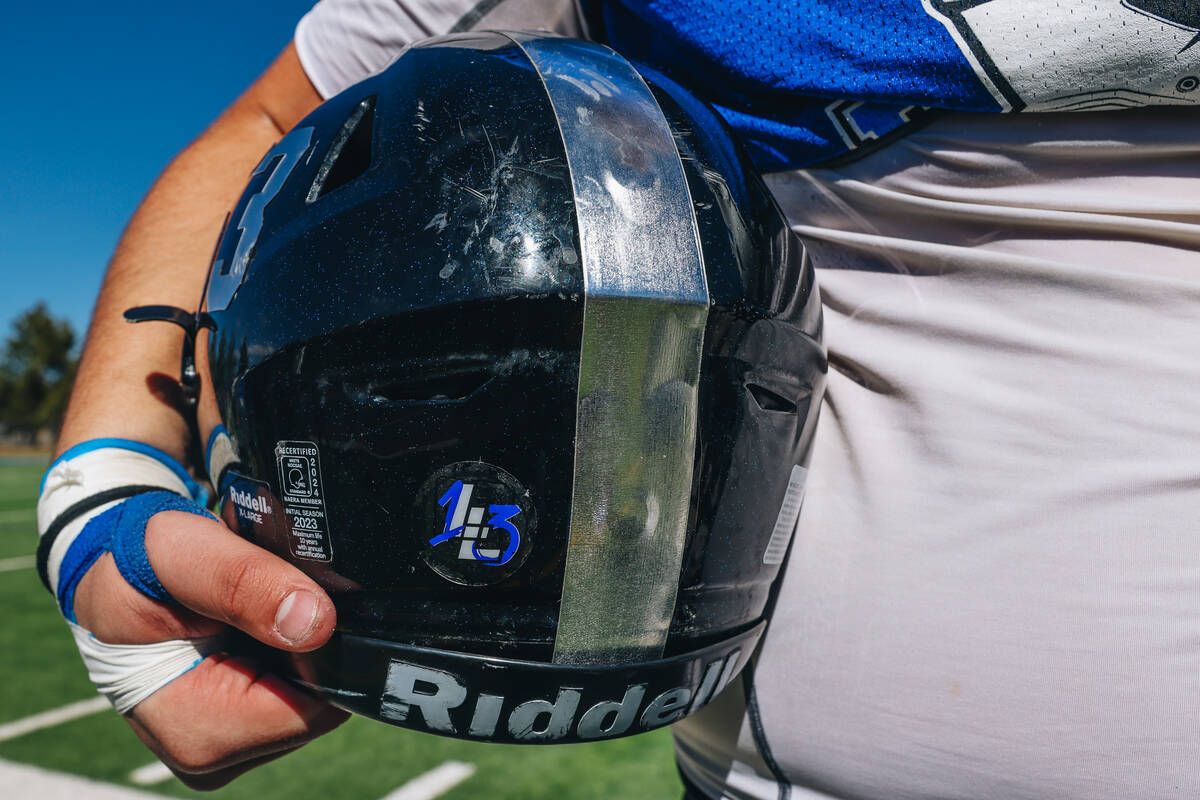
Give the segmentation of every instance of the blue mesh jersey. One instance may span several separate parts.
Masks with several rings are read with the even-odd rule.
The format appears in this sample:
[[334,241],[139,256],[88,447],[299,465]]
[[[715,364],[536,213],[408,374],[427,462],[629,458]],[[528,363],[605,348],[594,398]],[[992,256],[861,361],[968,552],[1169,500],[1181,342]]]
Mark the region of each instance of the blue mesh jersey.
[[1193,0],[791,0],[581,0],[593,37],[703,93],[738,131],[762,169],[775,170],[825,163],[862,154],[947,111],[1001,112],[1110,110],[1151,105],[1193,105],[1200,97],[1200,3]]

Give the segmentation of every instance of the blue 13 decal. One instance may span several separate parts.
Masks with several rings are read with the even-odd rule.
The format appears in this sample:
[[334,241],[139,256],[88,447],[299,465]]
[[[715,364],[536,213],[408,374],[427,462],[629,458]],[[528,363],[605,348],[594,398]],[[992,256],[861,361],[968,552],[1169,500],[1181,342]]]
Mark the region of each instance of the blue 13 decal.
[[[521,512],[518,505],[494,504],[486,505],[486,512],[493,514],[484,524],[485,506],[471,506],[474,484],[465,484],[460,480],[455,482],[437,502],[446,509],[443,531],[430,539],[428,543],[435,546],[460,536],[461,542],[458,558],[465,560],[476,560],[489,565],[498,566],[508,563],[516,554],[520,544],[520,534],[511,519]],[[507,545],[504,549],[483,547],[491,531],[497,529],[507,532]]]

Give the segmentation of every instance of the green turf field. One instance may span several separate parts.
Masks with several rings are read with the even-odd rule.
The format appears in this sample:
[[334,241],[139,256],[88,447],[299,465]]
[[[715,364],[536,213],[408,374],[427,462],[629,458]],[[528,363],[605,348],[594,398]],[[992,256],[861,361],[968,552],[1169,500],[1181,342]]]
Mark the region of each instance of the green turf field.
[[[243,776],[214,796],[258,800],[320,798],[324,800],[381,798],[411,779],[450,760],[474,764],[475,774],[440,797],[452,800],[471,798],[582,800],[586,798],[678,798],[682,791],[672,763],[670,733],[663,731],[597,744],[523,747],[470,743],[413,733],[356,717],[328,736],[280,760]],[[0,606],[6,613],[0,632],[0,725],[95,696],[66,628],[32,568],[8,561],[0,576]],[[132,787],[130,772],[154,760],[114,711],[106,711],[0,742],[0,758]],[[36,544],[34,513],[38,484],[46,464],[36,459],[0,458],[0,561],[33,554]],[[173,778],[141,789],[159,794],[184,797],[197,795]]]

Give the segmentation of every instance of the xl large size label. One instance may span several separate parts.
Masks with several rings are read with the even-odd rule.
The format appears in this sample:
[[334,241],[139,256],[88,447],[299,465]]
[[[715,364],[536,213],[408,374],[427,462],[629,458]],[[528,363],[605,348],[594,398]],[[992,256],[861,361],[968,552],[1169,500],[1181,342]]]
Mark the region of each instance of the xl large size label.
[[269,484],[235,473],[228,489],[227,499],[222,511],[224,520],[229,527],[245,538],[267,545],[275,539],[275,502]]
[[323,492],[323,483],[317,446],[313,442],[299,441],[281,441],[276,444],[275,453],[281,492],[281,503],[286,515],[289,533],[288,538],[290,551],[297,558],[313,561],[330,562],[332,557]]

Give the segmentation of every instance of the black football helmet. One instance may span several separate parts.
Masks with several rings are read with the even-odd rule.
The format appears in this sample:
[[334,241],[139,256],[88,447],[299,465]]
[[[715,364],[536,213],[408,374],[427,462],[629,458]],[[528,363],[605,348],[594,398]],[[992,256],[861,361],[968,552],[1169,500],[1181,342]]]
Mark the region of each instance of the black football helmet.
[[761,179],[716,113],[665,77],[634,66],[605,46],[546,35],[490,32],[443,37],[411,46],[385,71],[325,102],[266,154],[225,226],[194,330],[198,404],[211,470],[229,526],[312,574],[334,597],[339,622],[333,639],[317,652],[288,656],[295,679],[345,709],[392,723],[445,735],[509,742],[566,742],[630,734],[674,722],[711,700],[742,669],[765,628],[773,591],[796,524],[826,367],[814,273]]

